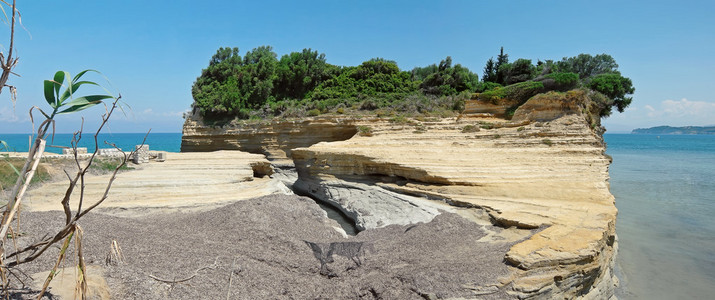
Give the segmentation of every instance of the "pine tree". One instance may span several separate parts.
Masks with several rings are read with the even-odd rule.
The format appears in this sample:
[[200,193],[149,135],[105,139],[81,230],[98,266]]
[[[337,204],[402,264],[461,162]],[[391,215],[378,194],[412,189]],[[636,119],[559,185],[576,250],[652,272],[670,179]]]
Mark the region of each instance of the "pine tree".
[[496,70],[495,61],[491,57],[487,62],[484,68],[483,78],[483,82],[495,82],[496,78]]
[[506,80],[505,72],[500,72],[500,67],[501,67],[509,63],[508,54],[504,54],[504,50],[501,46],[500,53],[498,56],[495,68],[496,70],[496,76],[495,81],[500,84],[504,85]]

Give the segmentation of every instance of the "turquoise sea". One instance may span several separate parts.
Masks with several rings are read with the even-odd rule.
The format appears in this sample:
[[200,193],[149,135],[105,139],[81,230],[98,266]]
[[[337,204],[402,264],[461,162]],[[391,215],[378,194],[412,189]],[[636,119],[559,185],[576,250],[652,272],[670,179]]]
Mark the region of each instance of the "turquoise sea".
[[[99,148],[113,148],[103,142],[113,143],[126,152],[133,150],[136,145],[140,145],[146,134],[147,133],[102,133],[98,137]],[[181,137],[181,133],[148,133],[145,144],[149,145],[150,150],[160,150],[174,152],[180,152]],[[0,139],[8,143],[10,151],[23,152],[27,152],[29,148],[29,144],[28,140],[29,134],[0,134]],[[55,134],[54,139],[48,137],[47,141],[47,145],[63,146],[67,147],[71,146],[73,134]],[[92,134],[83,134],[78,147],[87,147],[89,152],[94,151],[94,138]],[[61,153],[61,148],[47,147],[46,152]]]
[[619,211],[616,227],[620,246],[617,262],[622,286],[620,298],[627,299],[713,299],[715,295],[715,135],[669,135],[605,134],[605,139],[608,145],[607,152],[614,159],[609,171],[611,191],[616,198],[616,205]]

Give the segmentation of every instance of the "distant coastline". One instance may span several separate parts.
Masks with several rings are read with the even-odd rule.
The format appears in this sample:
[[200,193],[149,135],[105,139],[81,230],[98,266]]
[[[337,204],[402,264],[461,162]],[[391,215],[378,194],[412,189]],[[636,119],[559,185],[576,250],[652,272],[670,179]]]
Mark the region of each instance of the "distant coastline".
[[711,135],[715,134],[715,126],[686,126],[682,127],[660,126],[655,127],[647,128],[639,128],[635,129],[630,133],[635,134],[650,134],[673,135],[681,135],[685,134],[689,135],[700,134],[706,134]]

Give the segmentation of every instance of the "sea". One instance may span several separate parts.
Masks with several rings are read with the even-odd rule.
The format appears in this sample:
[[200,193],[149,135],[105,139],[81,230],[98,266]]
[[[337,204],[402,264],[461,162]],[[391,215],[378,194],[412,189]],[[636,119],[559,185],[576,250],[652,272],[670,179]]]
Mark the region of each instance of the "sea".
[[[149,145],[149,150],[159,150],[173,152],[179,152],[181,143],[181,133],[151,133],[99,133],[97,140],[99,148],[115,148],[111,144],[115,145],[124,151],[128,152],[134,150],[136,145],[141,145],[146,136],[145,145]],[[30,134],[0,134],[0,140],[7,142],[10,152],[29,152]],[[62,147],[72,147],[73,134],[60,133],[53,136],[48,136],[47,143],[46,152],[58,153],[62,153]],[[95,143],[93,134],[84,133],[79,141],[78,147],[87,147],[89,153],[94,151],[95,147]]]
[[[606,133],[604,137],[607,144],[607,153],[614,158],[609,170],[611,191],[616,199],[616,205],[619,210],[616,227],[619,240],[619,253],[617,257],[616,272],[621,284],[617,295],[622,299],[715,299],[715,135],[669,135],[613,134]],[[129,150],[142,143],[145,133],[114,133],[99,135],[100,148],[110,148],[104,142],[114,143],[123,150]],[[181,133],[149,133],[145,138],[151,150],[180,151]],[[7,142],[11,151],[28,152],[28,134],[0,134],[0,139]],[[71,146],[72,134],[56,134],[53,141],[47,143],[56,146]],[[79,144],[93,152],[94,143],[92,135],[84,135]],[[49,147],[47,151],[61,153],[61,148]]]
[[604,134],[608,153],[614,158],[609,170],[611,192],[615,196],[618,213],[616,228],[619,240],[616,274],[620,277],[619,299],[715,299],[715,135],[655,135],[633,134]]

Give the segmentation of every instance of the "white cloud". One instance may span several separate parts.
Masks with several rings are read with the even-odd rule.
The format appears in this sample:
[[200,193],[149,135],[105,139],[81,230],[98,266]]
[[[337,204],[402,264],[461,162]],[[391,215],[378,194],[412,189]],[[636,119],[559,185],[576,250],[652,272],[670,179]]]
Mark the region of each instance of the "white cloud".
[[699,101],[692,101],[687,99],[675,100],[668,99],[657,103],[646,104],[633,109],[628,109],[623,113],[614,112],[609,118],[604,119],[603,123],[609,130],[620,131],[628,131],[633,128],[644,128],[663,125],[676,126],[705,126],[715,124],[715,102]]
[[648,111],[648,117],[665,119],[698,121],[715,120],[715,103],[711,102],[697,101],[691,101],[684,98],[678,101],[672,100],[665,100],[661,102],[658,110],[648,105],[644,106]]
[[159,118],[169,118],[171,119],[176,118],[180,118],[186,113],[190,110],[178,111],[156,112],[151,108],[146,108],[148,109],[143,110],[140,115],[136,116],[140,119],[151,118],[161,117]]
[[7,107],[4,107],[0,108],[0,122],[4,122],[13,123],[20,121],[20,118],[16,115],[15,111]]
[[715,103],[706,102],[698,101],[690,101],[686,99],[683,99],[679,101],[667,100],[663,101],[662,104],[665,108],[665,112],[679,116],[694,115],[696,116],[705,114],[712,115],[715,111]]

